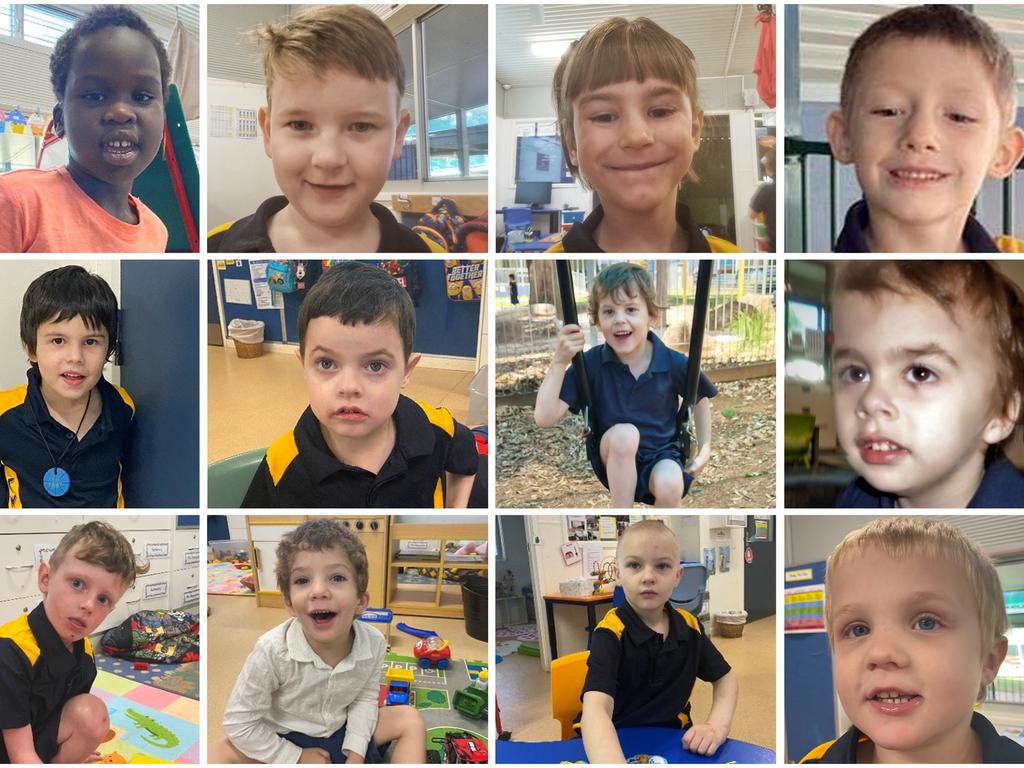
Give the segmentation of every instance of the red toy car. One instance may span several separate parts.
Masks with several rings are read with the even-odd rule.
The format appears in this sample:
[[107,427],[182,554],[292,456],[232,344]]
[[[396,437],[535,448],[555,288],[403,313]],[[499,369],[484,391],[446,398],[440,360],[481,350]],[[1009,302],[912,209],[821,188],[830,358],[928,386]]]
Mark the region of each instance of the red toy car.
[[466,732],[447,732],[444,737],[443,745],[445,762],[451,764],[486,764],[488,760],[488,751],[484,742]]
[[437,636],[431,636],[419,640],[414,646],[413,652],[421,668],[435,667],[439,669],[446,669],[450,666],[451,651],[447,641]]

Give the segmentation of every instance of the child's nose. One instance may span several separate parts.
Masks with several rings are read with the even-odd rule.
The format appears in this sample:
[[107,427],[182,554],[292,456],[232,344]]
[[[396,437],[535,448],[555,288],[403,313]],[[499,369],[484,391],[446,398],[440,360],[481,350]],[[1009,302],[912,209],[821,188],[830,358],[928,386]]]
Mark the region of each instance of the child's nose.
[[134,123],[137,118],[135,111],[128,102],[122,99],[116,99],[110,102],[109,106],[104,115],[105,121],[118,124]]
[[346,367],[340,370],[336,378],[336,383],[338,394],[347,395],[357,394],[360,390],[360,384],[359,377],[355,371],[350,368]]
[[867,641],[868,645],[865,660],[868,669],[891,667],[904,667],[910,662],[910,656],[907,650],[894,631],[875,628]]
[[347,165],[347,155],[342,141],[333,134],[326,132],[316,141],[311,160],[315,167],[332,169]]
[[933,151],[938,149],[937,126],[935,119],[927,110],[916,110],[908,118],[905,124],[905,130],[903,140],[905,148],[914,151]]
[[896,416],[897,411],[888,388],[879,376],[874,376],[857,402],[856,411],[857,416],[861,418],[892,418]]
[[625,148],[633,148],[645,146],[652,142],[652,138],[650,128],[644,115],[638,114],[627,114],[622,117],[620,124],[620,145]]

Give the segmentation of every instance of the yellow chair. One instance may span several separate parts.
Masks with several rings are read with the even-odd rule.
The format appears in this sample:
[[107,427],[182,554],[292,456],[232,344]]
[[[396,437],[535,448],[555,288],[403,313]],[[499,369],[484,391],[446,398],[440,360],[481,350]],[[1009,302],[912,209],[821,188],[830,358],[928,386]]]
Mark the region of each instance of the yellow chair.
[[550,674],[550,692],[552,715],[561,725],[561,736],[563,740],[576,737],[576,733],[572,727],[574,718],[582,711],[580,698],[587,672],[587,663],[589,656],[589,651],[574,653],[552,660]]

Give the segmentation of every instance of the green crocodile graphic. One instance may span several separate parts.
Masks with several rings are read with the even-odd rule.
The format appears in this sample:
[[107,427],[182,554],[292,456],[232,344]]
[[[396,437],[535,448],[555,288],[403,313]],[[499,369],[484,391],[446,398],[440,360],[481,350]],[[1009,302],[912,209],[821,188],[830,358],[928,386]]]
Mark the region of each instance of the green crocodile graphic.
[[168,749],[178,746],[180,742],[179,738],[170,730],[162,726],[152,718],[138,712],[130,708],[126,708],[125,714],[130,719],[141,729],[148,732],[153,738],[142,734],[142,740],[158,748]]

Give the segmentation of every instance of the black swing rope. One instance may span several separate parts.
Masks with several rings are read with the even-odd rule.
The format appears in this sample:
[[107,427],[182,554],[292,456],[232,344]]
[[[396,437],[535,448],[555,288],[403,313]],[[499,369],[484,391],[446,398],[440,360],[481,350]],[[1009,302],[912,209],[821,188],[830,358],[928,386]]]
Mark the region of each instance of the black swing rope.
[[[597,421],[585,365],[583,351],[574,354],[572,366],[584,422],[584,438],[596,433]],[[570,324],[579,325],[569,260],[560,259],[555,262],[558,287],[562,306],[564,324]]]

